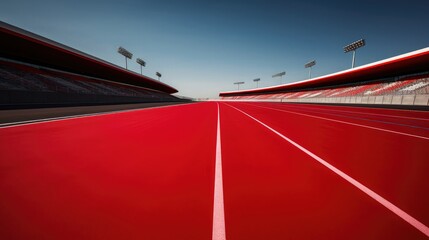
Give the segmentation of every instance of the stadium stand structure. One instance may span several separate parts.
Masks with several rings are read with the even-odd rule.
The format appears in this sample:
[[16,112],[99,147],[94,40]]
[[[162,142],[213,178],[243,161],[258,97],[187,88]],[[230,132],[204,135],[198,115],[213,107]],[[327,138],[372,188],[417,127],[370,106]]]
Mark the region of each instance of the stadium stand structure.
[[429,106],[429,47],[419,50],[348,70],[308,80],[276,86],[263,88],[228,92],[223,92],[219,94],[222,100],[231,101],[265,101],[288,102],[326,103],[349,104],[382,104],[405,105],[412,105]]
[[178,91],[172,87],[156,80],[127,70],[102,60],[37,35],[2,22],[0,22],[0,106],[19,105],[67,104],[74,105],[89,105],[125,103],[160,102],[171,102],[188,101],[185,99],[170,95]]

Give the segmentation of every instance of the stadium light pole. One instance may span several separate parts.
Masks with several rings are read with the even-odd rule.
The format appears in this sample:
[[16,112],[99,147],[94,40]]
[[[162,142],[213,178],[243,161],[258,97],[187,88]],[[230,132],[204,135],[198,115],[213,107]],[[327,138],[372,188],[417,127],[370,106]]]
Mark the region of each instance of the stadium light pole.
[[156,73],[157,78],[158,76],[158,81],[160,81],[161,75],[162,77],[161,73],[157,72]]
[[309,79],[311,79],[311,71],[313,66],[316,65],[316,61],[314,60],[311,61],[305,64],[305,68],[309,68]]
[[237,86],[237,90],[239,90],[239,87],[240,85],[246,83],[244,82],[235,82],[234,84],[238,85]]
[[146,62],[143,60],[139,58],[137,58],[136,61],[140,66],[141,72],[141,76],[142,74],[142,67],[145,66],[146,66]]
[[258,83],[260,80],[260,78],[256,78],[258,79],[255,79],[252,81],[256,82],[256,88],[258,88]]
[[366,42],[365,43],[365,39],[360,39],[344,47],[344,53],[346,53],[351,51],[353,52],[352,61],[352,68],[354,68],[355,64],[355,60],[356,50],[361,47],[365,46]]
[[132,59],[133,54],[127,50],[122,47],[119,47],[117,51],[117,52],[125,57],[126,68],[127,70],[127,59]]
[[279,77],[281,78],[281,84],[284,82],[282,80],[283,76],[287,73],[285,72],[282,72],[272,75],[272,78]]

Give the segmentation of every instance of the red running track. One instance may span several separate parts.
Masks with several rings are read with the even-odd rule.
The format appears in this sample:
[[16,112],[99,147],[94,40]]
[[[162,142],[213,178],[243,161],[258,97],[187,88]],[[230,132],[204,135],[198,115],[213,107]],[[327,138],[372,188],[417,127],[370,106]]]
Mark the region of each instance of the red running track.
[[331,106],[267,103],[209,102],[140,110],[0,128],[0,239],[336,239],[427,239],[429,235],[429,189],[426,175],[429,169],[429,112]]

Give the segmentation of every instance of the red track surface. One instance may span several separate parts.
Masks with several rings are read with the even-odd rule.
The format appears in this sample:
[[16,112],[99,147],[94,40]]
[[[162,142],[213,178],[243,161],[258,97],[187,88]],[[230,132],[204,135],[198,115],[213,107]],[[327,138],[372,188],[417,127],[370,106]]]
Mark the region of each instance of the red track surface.
[[[224,103],[219,103],[224,206],[226,239],[427,239],[424,233],[429,225],[429,189],[426,175],[429,169],[429,112],[329,106],[264,103]],[[212,235],[218,107],[217,103],[202,103],[142,110],[10,127],[0,128],[0,239],[211,239]],[[290,142],[284,139],[281,134],[376,193],[422,224],[420,230],[342,177]]]

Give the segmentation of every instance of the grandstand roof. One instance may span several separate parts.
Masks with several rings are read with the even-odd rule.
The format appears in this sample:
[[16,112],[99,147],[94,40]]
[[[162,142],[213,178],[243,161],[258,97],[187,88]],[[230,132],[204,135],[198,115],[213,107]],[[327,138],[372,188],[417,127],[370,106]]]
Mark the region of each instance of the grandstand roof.
[[422,49],[369,64],[331,74],[307,80],[269,87],[237,91],[221,92],[218,96],[233,96],[253,94],[258,94],[284,92],[314,88],[325,87],[334,85],[355,83],[392,77],[403,75],[429,71],[429,47]]
[[167,93],[174,93],[178,92],[175,88],[149,77],[141,75],[125,69],[113,64],[90,55],[51,40],[8,24],[0,21],[0,37],[1,41],[0,48],[0,56],[53,68],[74,73],[100,78],[112,81],[125,83],[155,90]]

